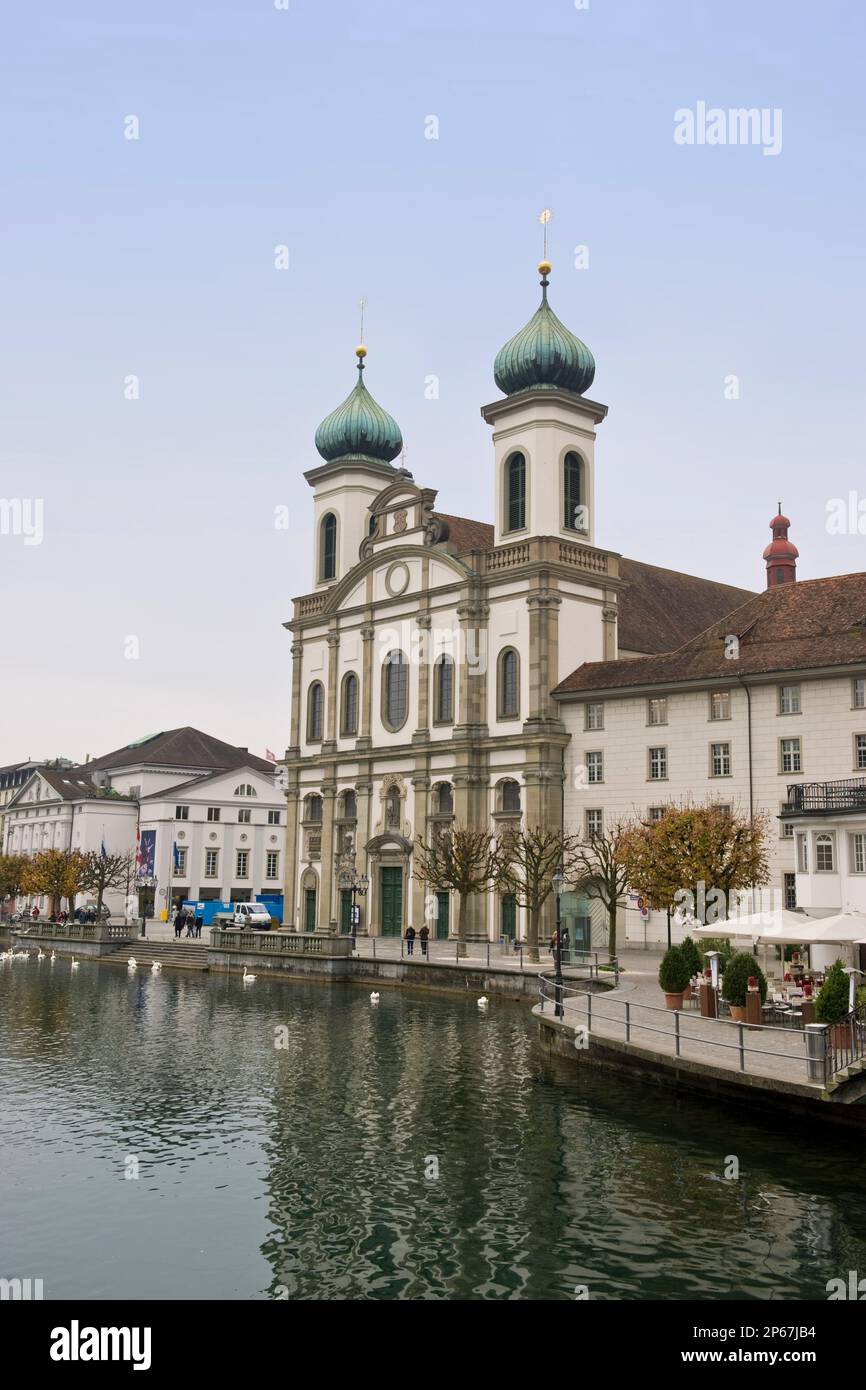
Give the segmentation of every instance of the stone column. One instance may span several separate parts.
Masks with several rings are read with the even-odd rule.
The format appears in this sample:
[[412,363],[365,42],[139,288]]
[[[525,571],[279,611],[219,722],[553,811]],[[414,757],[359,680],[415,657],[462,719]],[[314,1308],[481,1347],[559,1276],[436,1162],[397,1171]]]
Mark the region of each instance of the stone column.
[[[424,767],[418,766],[412,778],[414,793],[414,806],[413,843],[419,839],[426,843],[428,828],[429,802],[431,781]],[[416,867],[414,856],[410,859],[409,870],[413,874],[410,885],[411,899],[411,910],[408,919],[417,931],[425,924],[424,905],[427,887],[413,872]]]
[[458,675],[457,703],[455,735],[462,734],[472,737],[484,737],[487,731],[486,703],[488,663],[490,659],[487,627],[490,609],[488,604],[481,599],[471,597],[459,604],[456,610],[460,624],[460,649],[455,658]]
[[299,786],[293,785],[287,791],[287,819],[285,845],[283,926],[293,929],[298,925],[297,919],[298,868],[300,857],[299,830]]
[[551,696],[552,689],[558,683],[557,654],[558,640],[555,635],[557,631],[558,609],[562,601],[560,595],[546,586],[546,581],[540,581],[538,587],[527,595],[526,603],[529,614],[530,641],[529,662],[529,708],[525,722],[530,724],[552,720],[559,722],[559,710]]
[[301,707],[301,689],[303,641],[299,634],[291,645],[292,665],[291,727],[289,753],[297,755],[300,751]]
[[334,884],[335,876],[334,853],[334,824],[336,785],[330,778],[331,769],[329,769],[329,781],[322,783],[323,809],[321,851],[321,883],[318,930],[335,931],[334,904]]
[[372,885],[372,868],[365,848],[371,836],[370,814],[373,785],[367,769],[361,768],[355,785],[357,817],[356,824],[356,870],[359,875],[366,873],[370,879],[370,885],[366,898],[358,898],[361,909],[361,930],[369,932]]
[[340,634],[335,630],[328,633],[327,639],[328,651],[327,713],[323,751],[333,752],[336,748],[338,705],[338,677]]
[[616,659],[617,655],[617,606],[606,602],[602,609],[603,635],[603,659],[607,661]]
[[431,628],[432,620],[429,612],[420,612],[415,619],[419,631],[418,654],[418,721],[416,730],[412,738],[412,743],[426,743],[429,738],[429,730],[431,714],[430,707]]
[[373,671],[373,645],[376,627],[368,623],[360,629],[363,644],[361,686],[361,726],[360,735],[356,747],[368,749],[371,745],[371,726],[374,672]]

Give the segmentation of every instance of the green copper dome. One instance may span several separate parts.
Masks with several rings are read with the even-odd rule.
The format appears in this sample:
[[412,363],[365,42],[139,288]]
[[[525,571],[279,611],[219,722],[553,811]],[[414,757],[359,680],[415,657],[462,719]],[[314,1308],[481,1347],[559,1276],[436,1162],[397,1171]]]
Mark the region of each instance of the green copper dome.
[[327,462],[344,457],[364,458],[381,463],[390,463],[400,452],[403,446],[401,431],[393,417],[380,407],[367,390],[363,382],[365,348],[358,348],[358,381],[349,396],[323,420],[315,433],[315,447]]
[[542,301],[532,320],[500,349],[494,364],[494,377],[497,385],[507,396],[528,389],[544,389],[559,388],[582,394],[591,386],[595,373],[595,361],[589,348],[563,325],[549,306],[547,298],[549,263],[544,260],[539,266],[542,276]]

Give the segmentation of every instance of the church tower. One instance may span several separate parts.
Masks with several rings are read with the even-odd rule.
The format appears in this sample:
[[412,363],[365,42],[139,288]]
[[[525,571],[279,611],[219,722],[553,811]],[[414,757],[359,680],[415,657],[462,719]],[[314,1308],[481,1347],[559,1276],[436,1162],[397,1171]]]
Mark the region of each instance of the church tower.
[[375,400],[366,388],[363,379],[367,349],[361,344],[356,350],[358,379],[350,395],[323,420],[316,431],[315,445],[325,464],[305,472],[305,478],[314,491],[315,522],[314,589],[322,589],[343,577],[358,563],[361,544],[371,532],[371,503],[399,474],[391,462],[402,451],[403,443],[399,425]]
[[788,531],[792,522],[781,512],[781,502],[778,513],[772,520],[770,524],[773,539],[763,552],[763,558],[766,564],[767,582],[767,589],[796,581],[796,564],[799,553],[798,549],[788,538]]
[[560,322],[547,301],[551,262],[542,259],[538,268],[541,275],[542,301],[527,325],[501,348],[494,362],[494,377],[505,398],[482,408],[483,419],[494,427],[495,467],[495,545],[541,536],[594,545],[594,454],[597,425],[604,419],[608,408],[584,397],[596,374],[592,351]]

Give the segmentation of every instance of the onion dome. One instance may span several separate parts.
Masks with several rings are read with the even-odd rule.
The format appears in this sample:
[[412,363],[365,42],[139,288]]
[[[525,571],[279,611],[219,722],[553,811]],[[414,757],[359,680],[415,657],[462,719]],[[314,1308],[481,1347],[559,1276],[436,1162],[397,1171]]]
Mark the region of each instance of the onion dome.
[[494,363],[494,379],[501,390],[508,395],[529,389],[565,389],[581,395],[591,386],[595,373],[595,361],[589,348],[563,325],[549,306],[547,294],[551,264],[543,259],[538,268],[541,274],[542,298],[540,306],[530,321],[499,350]]
[[799,556],[798,548],[788,539],[788,531],[792,522],[781,512],[781,504],[779,504],[779,511],[770,523],[773,539],[763,552],[763,556],[767,569],[767,587],[770,588],[780,584],[794,582],[796,578],[796,562]]
[[327,462],[347,457],[389,464],[401,451],[403,444],[400,428],[391,415],[381,408],[365,387],[363,380],[364,360],[366,349],[362,344],[356,350],[358,361],[358,381],[349,396],[320,423],[315,436],[315,447]]

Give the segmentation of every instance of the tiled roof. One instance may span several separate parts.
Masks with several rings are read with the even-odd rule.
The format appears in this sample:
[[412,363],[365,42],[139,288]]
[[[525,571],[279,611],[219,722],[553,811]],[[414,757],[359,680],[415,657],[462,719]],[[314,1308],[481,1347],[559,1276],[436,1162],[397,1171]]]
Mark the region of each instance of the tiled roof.
[[491,549],[494,545],[494,527],[490,524],[452,515],[437,512],[433,515],[448,523],[448,540],[461,552]]
[[93,760],[87,764],[88,769],[108,769],[135,765],[222,770],[228,770],[244,765],[271,774],[275,765],[238,747],[226,743],[191,727],[187,726],[156,734],[144,741],[125,747]]
[[620,561],[620,576],[629,585],[618,595],[618,646],[620,650],[654,654],[673,651],[721,618],[754,597],[754,592],[622,557]]
[[63,800],[72,801],[96,796],[97,790],[90,777],[86,773],[73,769],[63,771],[40,768],[37,774],[60,795]]
[[[692,680],[721,679],[854,665],[866,665],[866,572],[785,584],[760,593],[669,654],[584,664],[563,680],[553,693],[559,695],[649,685],[663,685]],[[728,636],[738,637],[740,653],[735,660],[726,655]]]

